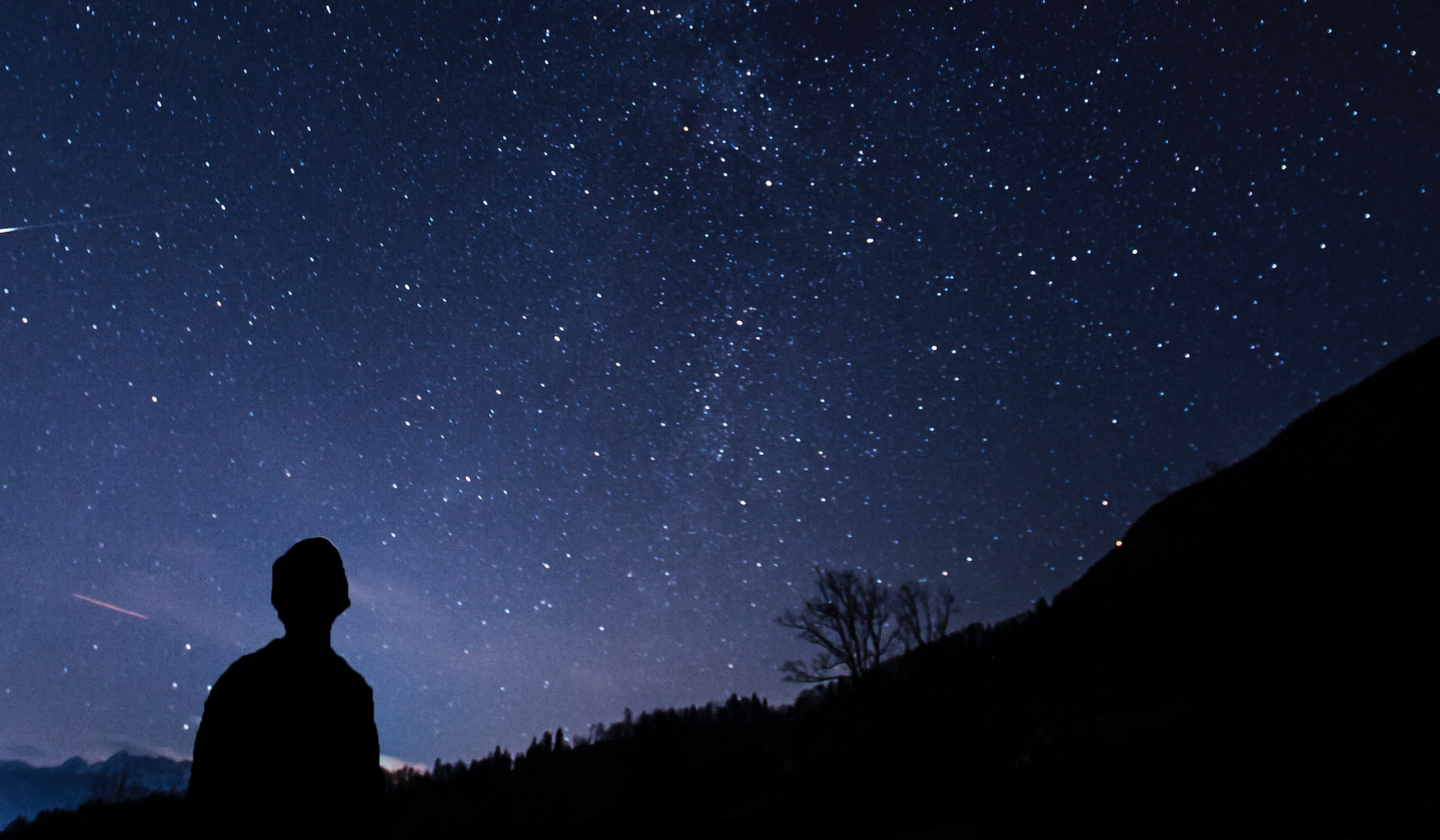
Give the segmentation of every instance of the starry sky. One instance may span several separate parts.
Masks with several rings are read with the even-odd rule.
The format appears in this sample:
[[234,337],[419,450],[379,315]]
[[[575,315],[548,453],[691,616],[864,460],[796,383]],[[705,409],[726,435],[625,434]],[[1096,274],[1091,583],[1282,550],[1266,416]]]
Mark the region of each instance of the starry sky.
[[1438,332],[1436,202],[1440,99],[1436,22],[1423,3],[1254,2],[1232,11],[1200,3],[958,2],[952,4],[752,2],[616,3],[30,3],[0,29],[0,463],[0,757],[46,763],[126,749],[187,757],[209,686],[230,662],[282,632],[268,601],[270,562],[299,538],[328,535],[344,555],[354,606],[336,622],[333,645],[374,687],[382,753],[410,762],[473,757],[561,725],[574,734],[624,713],[756,692],[782,703],[795,695],[776,667],[808,650],[772,619],[811,593],[811,567],[859,568],[885,582],[944,582],[958,595],[957,623],[999,620],[1070,584],[1163,495],[1255,450],[1287,422]]

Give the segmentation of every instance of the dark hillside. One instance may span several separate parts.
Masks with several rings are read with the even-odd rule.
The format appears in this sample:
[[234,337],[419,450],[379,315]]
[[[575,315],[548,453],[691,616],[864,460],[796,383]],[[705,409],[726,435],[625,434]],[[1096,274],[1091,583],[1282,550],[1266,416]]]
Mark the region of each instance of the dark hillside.
[[[1037,806],[1048,782],[1057,829],[1078,819],[1077,807],[1116,831],[1119,814],[1178,813],[1204,814],[1218,826],[1250,804],[1297,821],[1306,816],[1321,833],[1384,831],[1433,819],[1440,720],[1435,602],[1440,586],[1440,498],[1435,481],[1440,455],[1434,420],[1440,386],[1440,341],[1433,341],[1297,420],[1261,452],[1160,502],[1140,519],[1119,545],[1046,608],[986,632],[953,636],[901,660],[818,709],[809,722],[832,715],[836,735],[851,716],[870,716],[875,731],[863,761],[825,761],[830,780],[811,795],[874,767],[871,779],[895,790],[927,789],[994,833]],[[1025,768],[986,775],[985,769],[1007,764]]]

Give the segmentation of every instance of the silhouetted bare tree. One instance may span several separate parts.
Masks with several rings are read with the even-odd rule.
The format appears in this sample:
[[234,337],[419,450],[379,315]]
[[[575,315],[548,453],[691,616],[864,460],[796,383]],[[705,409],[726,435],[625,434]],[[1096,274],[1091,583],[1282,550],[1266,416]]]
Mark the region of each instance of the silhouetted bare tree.
[[811,683],[826,682],[844,676],[834,671],[842,667],[853,677],[878,665],[892,642],[894,634],[887,632],[886,624],[891,615],[888,591],[879,584],[853,571],[824,571],[818,568],[814,571],[819,595],[806,601],[800,612],[789,611],[775,620],[782,626],[797,630],[801,638],[822,649],[808,664],[802,660],[788,661],[781,666],[786,681]]
[[953,594],[943,587],[933,592],[927,586],[906,582],[894,594],[896,634],[906,651],[925,643],[937,640],[946,634],[955,598]]

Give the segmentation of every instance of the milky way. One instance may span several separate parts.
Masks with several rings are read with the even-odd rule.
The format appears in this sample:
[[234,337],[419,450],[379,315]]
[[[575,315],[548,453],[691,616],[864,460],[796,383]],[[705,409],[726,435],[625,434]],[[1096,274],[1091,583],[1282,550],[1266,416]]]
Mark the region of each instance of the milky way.
[[[383,753],[411,761],[472,756],[636,711],[755,692],[781,702],[795,695],[776,667],[806,650],[772,618],[809,594],[812,566],[858,567],[884,582],[946,583],[959,597],[959,622],[1000,620],[1073,582],[1148,506],[1207,471],[1253,452],[1289,420],[1436,333],[1437,31],[1421,4],[1258,3],[1223,13],[1203,4],[966,3],[922,6],[746,3],[649,7],[579,3],[185,6],[38,4],[5,26],[0,183],[0,569],[0,756],[48,762],[120,748],[188,755],[207,689],[228,663],[281,632],[268,601],[268,564],[296,539],[325,534],[344,555],[354,606],[336,624],[334,645],[374,686]],[[143,621],[72,598],[77,594],[149,617]]]

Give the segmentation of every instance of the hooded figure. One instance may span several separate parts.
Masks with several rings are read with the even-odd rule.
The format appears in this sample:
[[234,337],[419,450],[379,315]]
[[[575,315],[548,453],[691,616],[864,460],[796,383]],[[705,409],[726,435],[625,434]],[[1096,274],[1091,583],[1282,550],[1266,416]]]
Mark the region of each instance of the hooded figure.
[[285,627],[285,635],[232,664],[212,687],[195,740],[194,759],[186,802],[186,823],[194,839],[236,837],[386,837],[383,772],[380,767],[371,687],[330,647],[330,630],[335,619],[349,606],[348,583],[338,550],[327,540],[316,536],[295,544],[273,564],[271,601]]

